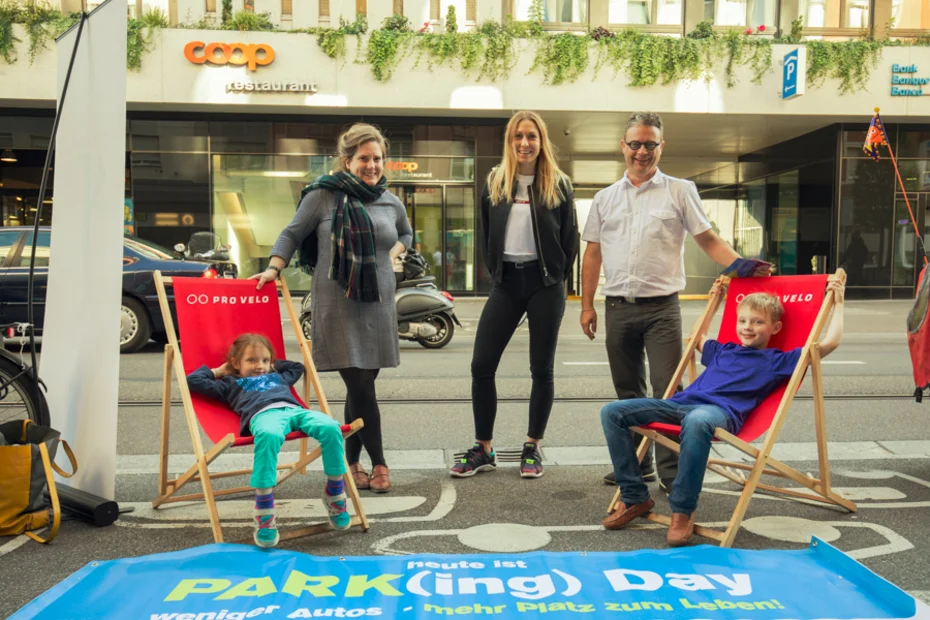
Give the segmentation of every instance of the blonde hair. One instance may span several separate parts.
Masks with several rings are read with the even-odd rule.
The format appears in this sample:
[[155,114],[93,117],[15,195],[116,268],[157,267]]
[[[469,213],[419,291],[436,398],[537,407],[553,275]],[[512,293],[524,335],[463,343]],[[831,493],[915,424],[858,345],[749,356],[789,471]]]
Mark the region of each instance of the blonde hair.
[[368,142],[377,142],[381,149],[383,158],[387,156],[387,141],[377,127],[364,123],[356,123],[341,133],[337,140],[337,161],[334,170],[348,172],[345,161],[353,158],[360,147]]
[[271,355],[271,362],[274,363],[274,350],[270,341],[264,335],[251,333],[246,333],[237,337],[232,344],[227,354],[227,362],[234,367],[234,362],[238,362],[243,354],[252,346],[259,346],[265,348]]
[[526,120],[532,121],[539,131],[540,143],[540,151],[536,161],[535,184],[539,189],[539,200],[549,209],[557,207],[566,197],[570,183],[566,175],[560,170],[554,155],[554,149],[550,141],[547,126],[537,113],[530,111],[520,111],[513,115],[506,126],[502,162],[490,172],[487,181],[492,204],[499,204],[512,198],[513,185],[517,170],[517,155],[513,140],[519,124]]
[[757,292],[748,295],[739,302],[737,306],[737,310],[747,307],[752,310],[763,312],[774,322],[780,321],[784,314],[784,307],[779,297],[769,293]]

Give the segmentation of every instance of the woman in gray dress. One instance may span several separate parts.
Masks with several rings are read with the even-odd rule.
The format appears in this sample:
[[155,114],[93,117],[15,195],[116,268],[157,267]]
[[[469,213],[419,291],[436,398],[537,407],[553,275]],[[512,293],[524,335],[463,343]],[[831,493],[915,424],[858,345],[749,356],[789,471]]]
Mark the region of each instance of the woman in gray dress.
[[[295,216],[279,237],[272,249],[268,269],[254,276],[260,287],[277,278],[297,249],[301,248],[300,263],[317,266],[311,285],[313,361],[319,371],[338,371],[346,386],[347,394],[345,412],[346,424],[361,417],[364,428],[346,441],[346,456],[357,487],[383,493],[390,489],[389,471],[383,453],[380,413],[376,397],[375,381],[380,369],[399,366],[399,350],[394,296],[396,283],[391,263],[412,243],[412,233],[404,205],[387,189],[382,167],[387,144],[378,129],[360,122],[347,129],[338,139],[338,170],[313,182],[305,192]],[[363,445],[373,466],[370,476],[358,461]],[[307,256],[305,241],[316,239],[317,257]]]

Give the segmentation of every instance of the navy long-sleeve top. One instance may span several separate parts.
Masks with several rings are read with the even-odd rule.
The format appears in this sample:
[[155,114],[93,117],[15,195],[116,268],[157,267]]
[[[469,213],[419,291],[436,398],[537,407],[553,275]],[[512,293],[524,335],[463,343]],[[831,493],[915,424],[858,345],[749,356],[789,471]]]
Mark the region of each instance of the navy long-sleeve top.
[[251,419],[258,413],[276,404],[288,404],[297,407],[302,407],[291,392],[290,387],[298,381],[304,372],[303,364],[286,360],[276,360],[274,364],[274,372],[252,377],[226,376],[217,379],[210,367],[204,365],[187,375],[188,386],[192,392],[224,402],[236,413],[240,416],[240,435],[251,435],[250,426]]

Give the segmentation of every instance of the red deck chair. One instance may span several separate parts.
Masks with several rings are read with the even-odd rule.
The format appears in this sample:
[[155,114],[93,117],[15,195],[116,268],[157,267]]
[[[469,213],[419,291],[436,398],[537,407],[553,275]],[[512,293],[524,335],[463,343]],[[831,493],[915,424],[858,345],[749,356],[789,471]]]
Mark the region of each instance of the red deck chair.
[[[751,413],[737,436],[718,428],[714,440],[727,443],[750,456],[756,462],[749,464],[709,459],[708,468],[745,487],[724,532],[696,525],[695,533],[719,542],[721,547],[731,547],[753,494],[757,489],[840,506],[854,513],[856,505],[831,490],[827,445],[819,341],[820,335],[834,304],[833,294],[824,295],[829,276],[823,275],[732,279],[720,278],[719,282],[729,285],[725,308],[717,340],[723,343],[738,342],[736,331],[737,304],[747,295],[756,291],[779,295],[785,308],[782,330],[773,337],[770,346],[786,350],[804,347],[792,377],[771,394]],[[792,401],[809,366],[811,370],[820,478],[811,478],[770,456]],[[705,309],[692,330],[684,355],[663,398],[672,397],[687,368],[692,383],[696,376],[696,346],[706,332],[723,298],[712,291]],[[660,433],[678,435],[681,426],[657,423],[631,429],[646,437],[637,451],[640,462],[653,441],[679,452],[680,445]],[[812,490],[815,494],[759,483],[763,474],[785,478]],[[646,518],[667,525],[671,518],[652,512]],[[619,488],[609,506],[609,513],[615,509],[620,500]],[[765,438],[760,449],[749,444],[764,434]],[[840,268],[833,277],[845,280],[845,272]],[[749,477],[734,473],[733,469],[749,471]]]
[[[231,342],[241,333],[259,333],[271,340],[276,358],[285,359],[285,351],[278,297],[275,285],[269,283],[260,291],[255,290],[255,281],[193,278],[169,278],[156,271],[154,276],[168,340],[165,350],[160,459],[158,495],[152,502],[155,509],[167,503],[202,499],[206,501],[215,542],[224,541],[214,497],[253,491],[249,486],[213,491],[211,480],[219,478],[251,474],[251,469],[210,474],[209,465],[229,447],[253,444],[253,437],[239,435],[239,417],[224,404],[189,392],[186,374],[205,364],[214,367],[224,360]],[[172,371],[176,376],[196,462],[180,477],[168,479],[169,432]],[[304,404],[309,402],[311,384],[321,411],[330,416],[330,411],[311,357],[310,345],[299,326],[288,289],[282,281],[280,285],[290,319],[302,351],[305,368],[303,399],[292,387],[292,393]],[[299,459],[291,463],[279,463],[278,484],[296,473],[306,473],[306,466],[321,456],[320,447],[308,453],[308,437],[295,431],[287,436],[287,440],[299,440]],[[346,493],[356,511],[351,523],[367,532],[369,525],[351,474],[345,476]],[[281,532],[282,540],[329,531],[328,522]],[[168,285],[173,286],[178,328],[183,346],[182,356],[166,291]],[[204,492],[188,495],[175,495],[185,484],[200,480]],[[342,427],[343,437],[351,436],[364,425],[358,420]],[[200,428],[215,445],[205,452],[200,435]]]

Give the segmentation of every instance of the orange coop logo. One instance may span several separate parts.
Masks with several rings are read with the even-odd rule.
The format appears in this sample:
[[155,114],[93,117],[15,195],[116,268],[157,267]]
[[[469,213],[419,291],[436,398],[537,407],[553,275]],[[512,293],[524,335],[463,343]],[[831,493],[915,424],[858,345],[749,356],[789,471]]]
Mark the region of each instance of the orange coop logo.
[[419,164],[416,162],[390,161],[385,164],[385,168],[390,171],[400,171],[410,173],[414,172],[419,169]]
[[271,64],[275,58],[275,53],[272,47],[266,44],[254,44],[234,43],[230,44],[215,42],[207,44],[201,41],[192,41],[184,47],[184,57],[193,64],[201,64],[208,63],[221,66],[229,64],[239,66],[246,65],[250,71],[256,71],[259,66],[265,66]]

